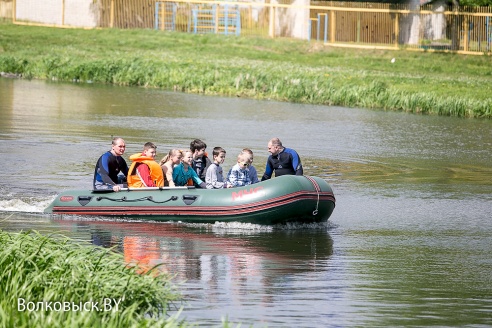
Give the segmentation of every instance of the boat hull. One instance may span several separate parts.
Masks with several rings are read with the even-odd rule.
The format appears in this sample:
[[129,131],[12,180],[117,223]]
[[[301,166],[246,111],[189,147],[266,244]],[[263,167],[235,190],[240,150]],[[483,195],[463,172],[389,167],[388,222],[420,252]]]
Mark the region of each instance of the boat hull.
[[309,223],[327,221],[335,208],[335,198],[332,190],[326,181],[318,177],[302,176],[282,176],[249,186],[225,189],[216,189],[212,190],[189,188],[157,188],[151,189],[143,188],[114,192],[110,191],[72,190],[66,191],[57,196],[53,202],[45,209],[45,213],[99,216],[124,217],[160,221],[175,221],[201,223],[230,222],[238,222],[270,225],[279,223],[296,222]]

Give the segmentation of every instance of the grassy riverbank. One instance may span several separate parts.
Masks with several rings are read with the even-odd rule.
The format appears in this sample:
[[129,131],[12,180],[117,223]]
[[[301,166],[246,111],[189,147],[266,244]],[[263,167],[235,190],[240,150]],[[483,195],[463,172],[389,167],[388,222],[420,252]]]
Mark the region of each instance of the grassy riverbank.
[[0,23],[0,71],[20,75],[24,78],[33,78],[69,81],[111,83],[122,85],[152,87],[185,92],[244,97],[304,103],[360,107],[465,117],[479,117],[492,118],[492,59],[487,56],[471,56],[403,51],[361,50],[327,47],[318,43],[283,39],[267,39],[174,33],[149,30],[87,30],[16,26],[9,23]]
[[125,266],[123,256],[109,250],[80,244],[63,237],[49,237],[34,233],[8,233],[0,230],[0,327],[7,327],[182,327],[189,326],[175,317],[169,317],[166,313],[169,305],[178,300],[179,296],[170,284],[169,277],[157,274],[155,270],[145,274],[138,274],[135,267]]

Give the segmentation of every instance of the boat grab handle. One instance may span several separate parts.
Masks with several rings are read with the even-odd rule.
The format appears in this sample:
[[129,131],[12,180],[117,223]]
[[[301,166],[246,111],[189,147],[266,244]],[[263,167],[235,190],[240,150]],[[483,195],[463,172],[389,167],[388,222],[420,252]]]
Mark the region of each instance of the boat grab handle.
[[182,197],[183,201],[186,205],[190,205],[194,202],[195,202],[198,197],[199,196],[193,195],[183,195]]
[[94,197],[90,196],[79,196],[77,200],[78,200],[79,204],[83,206],[87,205],[91,200]]

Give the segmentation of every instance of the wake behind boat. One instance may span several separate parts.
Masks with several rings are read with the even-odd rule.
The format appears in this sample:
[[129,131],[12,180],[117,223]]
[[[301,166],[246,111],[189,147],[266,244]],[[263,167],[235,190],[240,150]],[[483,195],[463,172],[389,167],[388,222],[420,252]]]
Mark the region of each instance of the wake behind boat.
[[270,225],[280,223],[294,222],[307,223],[327,221],[335,208],[335,199],[332,189],[326,181],[318,177],[285,175],[248,186],[225,189],[197,189],[193,187],[159,188],[127,188],[119,192],[95,190],[69,190],[59,194],[51,204],[45,209],[44,213],[121,217],[126,217],[159,221],[177,221],[198,223],[237,222]]

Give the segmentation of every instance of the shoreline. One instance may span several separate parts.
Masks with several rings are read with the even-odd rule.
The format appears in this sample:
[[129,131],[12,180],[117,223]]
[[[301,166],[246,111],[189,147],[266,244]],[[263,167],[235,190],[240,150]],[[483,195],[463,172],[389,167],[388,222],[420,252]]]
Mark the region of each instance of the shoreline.
[[492,118],[492,66],[487,56],[480,57],[440,53],[417,53],[405,51],[357,50],[336,48],[312,42],[282,39],[267,39],[210,35],[196,35],[148,30],[67,30],[43,27],[19,26],[1,22],[3,37],[0,47],[0,70],[2,77],[61,81],[83,83],[98,83],[155,88],[171,91],[199,94],[238,97],[320,105],[367,108],[381,110],[472,118]]

